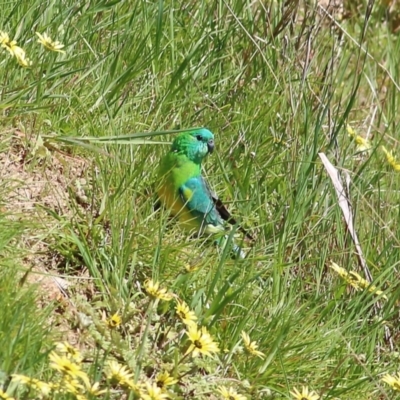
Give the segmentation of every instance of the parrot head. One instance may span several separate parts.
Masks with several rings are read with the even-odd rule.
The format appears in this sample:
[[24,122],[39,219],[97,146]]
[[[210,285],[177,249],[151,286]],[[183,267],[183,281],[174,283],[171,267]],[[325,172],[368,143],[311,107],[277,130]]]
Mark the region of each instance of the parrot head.
[[183,154],[187,156],[190,160],[196,163],[200,163],[208,154],[213,152],[214,148],[214,136],[212,132],[204,128],[200,129],[182,133],[177,136],[173,142],[171,151]]

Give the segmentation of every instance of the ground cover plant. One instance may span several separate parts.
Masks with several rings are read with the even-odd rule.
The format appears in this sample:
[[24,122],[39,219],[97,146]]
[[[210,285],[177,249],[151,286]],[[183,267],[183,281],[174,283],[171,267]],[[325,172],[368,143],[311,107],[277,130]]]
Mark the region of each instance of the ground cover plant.
[[[398,11],[394,2],[330,2],[286,1],[145,1],[51,2],[5,1],[0,14],[0,310],[0,398],[111,399],[395,399],[400,389],[398,307],[399,189],[400,151],[398,144],[399,60]],[[243,227],[256,239],[247,241],[234,227],[228,238],[242,244],[245,259],[235,258],[205,238],[189,237],[168,215],[168,210],[156,209],[157,166],[178,131],[204,126],[215,133],[215,153],[205,161],[204,175]]]

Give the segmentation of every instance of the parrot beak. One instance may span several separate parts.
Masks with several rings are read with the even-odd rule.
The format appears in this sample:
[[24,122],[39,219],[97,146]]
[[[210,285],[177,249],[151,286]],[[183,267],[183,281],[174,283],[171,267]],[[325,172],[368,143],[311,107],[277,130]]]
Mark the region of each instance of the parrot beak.
[[209,140],[207,143],[208,152],[211,154],[213,152],[214,148],[214,140],[210,139],[212,140]]

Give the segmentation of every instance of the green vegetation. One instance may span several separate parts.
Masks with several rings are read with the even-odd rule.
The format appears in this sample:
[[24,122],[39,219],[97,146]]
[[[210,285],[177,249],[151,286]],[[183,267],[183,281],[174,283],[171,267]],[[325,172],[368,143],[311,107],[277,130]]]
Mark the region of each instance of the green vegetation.
[[[400,161],[399,138],[400,40],[384,2],[369,9],[353,1],[343,16],[331,11],[332,17],[311,2],[186,1],[132,1],[62,2],[4,1],[0,15],[0,294],[0,398],[35,398],[250,399],[395,399],[398,378],[398,298]],[[167,210],[154,210],[157,165],[174,133],[165,132],[205,126],[216,134],[216,151],[204,164],[208,180],[235,216],[256,238],[254,244],[242,241],[248,257],[236,260],[212,246],[206,238],[191,238],[168,218]],[[318,155],[321,151],[349,182],[348,198],[362,252],[358,257],[332,182]],[[360,279],[367,279],[361,266],[364,257],[372,275],[374,288]],[[303,385],[311,393],[301,394]]]

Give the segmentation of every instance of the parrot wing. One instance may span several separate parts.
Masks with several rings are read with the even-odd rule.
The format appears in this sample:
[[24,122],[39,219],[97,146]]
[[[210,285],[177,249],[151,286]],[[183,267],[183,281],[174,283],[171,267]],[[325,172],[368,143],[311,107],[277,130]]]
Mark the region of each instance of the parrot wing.
[[[217,226],[219,231],[222,227],[223,220],[233,225],[237,225],[237,223],[218,196],[210,188],[206,180],[201,175],[190,179],[182,186],[180,187],[179,192],[182,200],[187,206],[193,216],[202,220],[202,224]],[[248,238],[253,241],[253,237],[243,228],[239,226],[239,230]]]
[[[218,196],[215,192],[211,190],[207,182],[207,181],[202,178],[210,194],[217,211],[223,220],[227,222],[232,225],[236,225],[238,223],[237,222],[231,214]],[[252,235],[246,230],[241,226],[239,224],[238,229],[238,230],[243,233],[246,237],[252,241],[254,241],[254,239]]]
[[189,179],[179,189],[179,194],[182,200],[193,216],[201,221],[201,225],[208,229],[209,233],[213,233],[224,230],[223,225],[223,221],[214,204],[211,193],[205,181],[200,175]]

